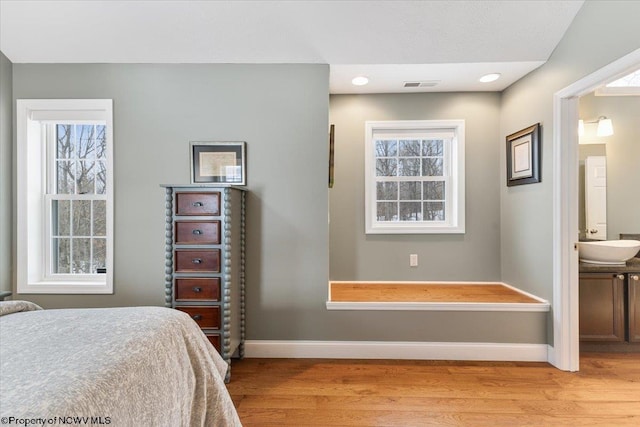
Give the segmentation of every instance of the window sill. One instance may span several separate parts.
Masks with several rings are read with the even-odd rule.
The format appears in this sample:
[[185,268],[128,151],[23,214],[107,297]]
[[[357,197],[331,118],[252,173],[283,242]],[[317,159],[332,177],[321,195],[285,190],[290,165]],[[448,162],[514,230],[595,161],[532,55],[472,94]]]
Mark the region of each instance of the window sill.
[[373,226],[367,227],[366,234],[465,234],[465,228],[453,226],[429,227],[423,226],[423,227],[407,225],[409,226],[396,225],[398,226]]
[[113,289],[112,284],[102,281],[98,282],[94,281],[37,281],[39,282],[29,283],[22,286],[18,285],[18,293],[21,294],[113,294]]

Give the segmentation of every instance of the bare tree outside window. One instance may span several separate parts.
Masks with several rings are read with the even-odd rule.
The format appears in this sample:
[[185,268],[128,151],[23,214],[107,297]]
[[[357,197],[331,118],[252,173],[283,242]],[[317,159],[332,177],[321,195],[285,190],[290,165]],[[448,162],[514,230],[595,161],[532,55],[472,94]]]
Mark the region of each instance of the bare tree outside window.
[[445,139],[383,139],[375,140],[377,221],[397,222],[418,221],[445,221],[445,202],[446,196],[444,171],[445,157]]
[[52,247],[52,274],[93,274],[106,267],[106,140],[105,136],[106,126],[98,125],[56,124],[56,130],[54,169],[54,194],[51,201]]

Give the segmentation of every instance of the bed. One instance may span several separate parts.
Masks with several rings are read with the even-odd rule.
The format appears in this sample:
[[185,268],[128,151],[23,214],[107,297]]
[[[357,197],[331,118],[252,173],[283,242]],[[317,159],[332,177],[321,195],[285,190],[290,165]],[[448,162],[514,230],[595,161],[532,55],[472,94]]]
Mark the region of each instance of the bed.
[[43,310],[35,304],[23,301],[0,301],[0,413],[3,425],[25,425],[25,419],[42,419],[39,425],[48,424],[135,426],[241,426],[240,422],[224,383],[227,365],[213,348],[195,322],[181,311],[158,307]]

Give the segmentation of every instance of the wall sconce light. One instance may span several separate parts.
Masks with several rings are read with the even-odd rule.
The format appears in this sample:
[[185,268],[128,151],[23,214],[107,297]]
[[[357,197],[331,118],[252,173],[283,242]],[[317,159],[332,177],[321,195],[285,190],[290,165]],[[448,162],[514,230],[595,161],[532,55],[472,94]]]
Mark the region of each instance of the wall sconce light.
[[598,119],[597,133],[597,136],[603,137],[605,136],[609,136],[613,135],[613,131],[612,120],[603,116]]
[[604,116],[600,116],[598,119],[589,121],[579,120],[578,125],[578,132],[579,136],[583,136],[585,129],[585,123],[590,124],[598,123],[597,124],[596,136],[600,137],[604,137],[613,135],[614,131],[613,132],[612,120]]

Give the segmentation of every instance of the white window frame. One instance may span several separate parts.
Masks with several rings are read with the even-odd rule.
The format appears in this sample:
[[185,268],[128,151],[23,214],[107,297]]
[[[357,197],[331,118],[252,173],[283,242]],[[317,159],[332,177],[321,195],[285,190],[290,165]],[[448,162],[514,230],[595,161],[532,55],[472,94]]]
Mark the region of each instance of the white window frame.
[[[25,294],[113,294],[113,116],[111,99],[17,99],[17,287],[17,292]],[[47,139],[52,135],[45,135],[51,123],[62,122],[78,124],[105,124],[106,153],[106,274],[49,274],[49,265],[50,253],[48,249],[50,233],[50,203],[51,197],[47,186],[51,172],[47,152]]]
[[[401,121],[365,121],[365,234],[465,234],[465,120],[403,120]],[[445,147],[445,166],[446,196],[445,209],[446,213],[444,221],[377,221],[376,192],[376,181],[375,140],[376,134],[410,136],[423,135],[443,131],[452,132],[454,136],[449,147]]]

